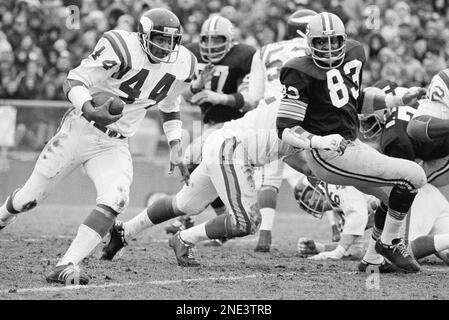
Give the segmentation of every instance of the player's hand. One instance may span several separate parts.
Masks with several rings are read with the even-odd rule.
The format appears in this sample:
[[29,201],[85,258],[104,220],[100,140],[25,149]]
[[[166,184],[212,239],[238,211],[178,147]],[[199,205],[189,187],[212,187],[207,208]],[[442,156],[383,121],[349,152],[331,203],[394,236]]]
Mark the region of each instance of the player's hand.
[[337,248],[332,251],[324,251],[316,255],[310,257],[307,259],[316,260],[339,260],[343,258],[346,251],[343,247],[339,245]]
[[322,136],[318,136],[316,135],[311,138],[311,147],[314,148],[318,149],[334,151],[338,152],[339,155],[343,155],[347,147],[350,143],[350,141],[345,139],[339,134],[332,134],[330,135]]
[[204,90],[192,96],[191,101],[194,104],[200,105],[206,102],[208,102],[212,104],[213,105],[225,104],[227,99],[225,94],[221,94],[210,90]]
[[306,238],[299,238],[298,241],[297,246],[297,250],[300,255],[305,256],[318,253],[314,240]]
[[402,99],[403,105],[411,106],[415,105],[418,101],[420,99],[426,94],[426,90],[424,88],[418,87],[413,87],[408,89],[406,93],[402,96]]
[[320,260],[318,261],[327,260],[340,260],[341,258],[332,251],[326,251],[319,253],[319,254],[308,257],[308,259],[313,260]]
[[215,70],[215,66],[211,63],[210,63],[205,66],[205,68],[201,72],[197,78],[193,80],[191,85],[192,89],[194,92],[198,92],[204,89],[206,84],[206,83],[210,82],[212,77]]
[[85,102],[82,108],[83,112],[89,120],[95,121],[97,123],[101,125],[106,126],[119,120],[124,114],[113,115],[109,113],[109,108],[114,98],[111,97],[102,104],[97,106],[93,106],[93,104],[89,101]]
[[179,140],[175,140],[170,142],[170,168],[168,173],[172,175],[175,167],[178,167],[183,178],[182,181],[183,182],[188,186],[190,182],[189,180],[190,178],[190,174],[186,165],[183,161],[183,155],[181,141]]

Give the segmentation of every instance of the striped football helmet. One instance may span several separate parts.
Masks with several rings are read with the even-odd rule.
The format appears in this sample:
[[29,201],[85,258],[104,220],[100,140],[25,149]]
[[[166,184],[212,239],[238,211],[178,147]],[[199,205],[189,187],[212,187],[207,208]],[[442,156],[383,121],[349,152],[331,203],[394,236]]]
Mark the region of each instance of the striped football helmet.
[[337,15],[327,12],[323,12],[311,17],[310,21],[309,21],[306,33],[308,44],[311,50],[311,55],[314,62],[319,68],[326,69],[338,68],[344,61],[347,37],[345,30],[345,27],[342,21]]
[[327,197],[325,187],[325,182],[316,178],[311,176],[305,178],[296,185],[294,189],[294,195],[300,208],[306,212],[317,218],[321,219],[323,216],[325,211],[333,209]]
[[[141,16],[138,27],[138,35],[143,49],[150,57],[153,61],[158,62],[172,63],[176,61],[179,51],[179,47],[182,38],[181,25],[179,20],[176,15],[167,9],[160,8],[156,8],[147,11]],[[164,37],[170,38],[170,44],[169,48],[164,48],[153,41],[154,35],[161,35]]]
[[300,9],[291,14],[287,21],[287,34],[289,39],[297,38],[298,37],[302,38],[306,38],[306,31],[308,23],[311,17],[317,14],[315,11],[307,9]]
[[199,44],[200,54],[203,60],[212,63],[216,63],[222,60],[232,47],[234,39],[234,27],[230,20],[222,16],[214,15],[206,20],[202,25]]

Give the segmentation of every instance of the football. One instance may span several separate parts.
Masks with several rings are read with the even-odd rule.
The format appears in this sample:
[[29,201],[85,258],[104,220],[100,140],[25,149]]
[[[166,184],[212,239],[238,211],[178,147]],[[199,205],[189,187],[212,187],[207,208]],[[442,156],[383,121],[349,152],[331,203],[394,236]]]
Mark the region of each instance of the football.
[[110,105],[109,108],[109,113],[113,115],[117,115],[122,113],[125,104],[118,96],[111,93],[105,92],[97,92],[92,95],[93,100],[92,101],[92,102],[94,106],[98,106],[104,103],[111,97],[115,98],[114,99]]

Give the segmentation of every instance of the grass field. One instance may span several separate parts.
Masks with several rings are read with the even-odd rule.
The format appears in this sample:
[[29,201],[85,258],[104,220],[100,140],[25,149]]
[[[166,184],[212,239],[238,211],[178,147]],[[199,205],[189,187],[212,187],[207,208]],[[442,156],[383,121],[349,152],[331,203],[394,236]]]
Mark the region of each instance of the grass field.
[[[16,223],[0,232],[0,299],[110,299],[133,300],[137,299],[188,300],[192,299],[207,300],[256,300],[349,299],[449,299],[448,267],[433,259],[426,260],[420,273],[409,275],[379,275],[378,285],[371,285],[367,274],[356,273],[357,261],[319,262],[301,258],[295,253],[298,236],[305,236],[328,241],[330,237],[330,230],[327,223],[302,213],[283,212],[277,213],[273,234],[273,246],[270,253],[254,253],[257,236],[228,241],[222,248],[197,246],[197,259],[203,265],[199,268],[182,268],[177,265],[174,255],[167,242],[169,237],[162,231],[166,223],[145,231],[132,241],[121,256],[109,262],[99,260],[101,246],[97,247],[92,254],[82,265],[82,271],[91,276],[89,286],[59,286],[46,283],[45,275],[69,246],[79,224],[88,215],[90,207],[43,206],[20,216]],[[120,219],[127,220],[137,214],[143,208],[131,208]],[[198,223],[210,217],[214,213],[207,211],[197,218]]]

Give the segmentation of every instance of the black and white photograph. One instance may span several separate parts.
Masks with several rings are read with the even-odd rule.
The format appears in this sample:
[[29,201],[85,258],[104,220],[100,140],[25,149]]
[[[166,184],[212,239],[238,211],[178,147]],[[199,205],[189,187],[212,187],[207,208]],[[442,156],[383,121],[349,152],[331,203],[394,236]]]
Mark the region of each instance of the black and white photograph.
[[312,301],[449,300],[449,38],[449,0],[0,0],[0,300],[80,301],[117,300],[154,302],[145,308],[163,311],[166,317],[228,319],[238,316],[270,319],[286,310],[321,307]]

